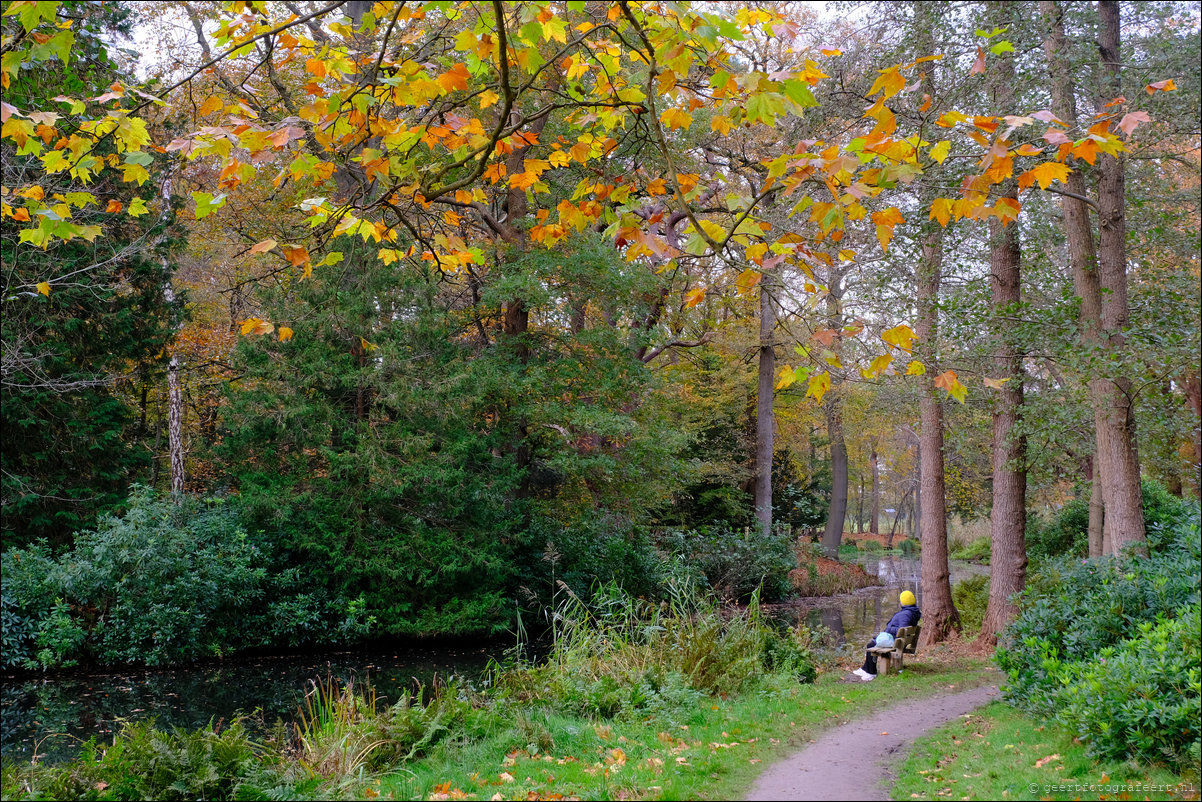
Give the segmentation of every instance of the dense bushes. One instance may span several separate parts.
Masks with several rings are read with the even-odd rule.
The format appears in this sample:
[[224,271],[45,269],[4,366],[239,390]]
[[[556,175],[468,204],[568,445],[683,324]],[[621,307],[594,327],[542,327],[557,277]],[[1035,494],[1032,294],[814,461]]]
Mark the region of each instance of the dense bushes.
[[1020,599],[1020,615],[1002,636],[996,659],[1009,676],[1008,698],[1020,707],[1064,724],[1101,756],[1163,760],[1175,766],[1198,754],[1200,704],[1198,626],[1200,539],[1199,516],[1196,509],[1174,526],[1155,525],[1149,535],[1150,556],[1049,560],[1034,573]]
[[364,634],[370,625],[361,601],[334,597],[305,581],[300,570],[280,565],[265,539],[252,537],[240,526],[235,511],[221,499],[171,501],[155,498],[147,488],[136,489],[124,517],[103,516],[94,532],[78,534],[74,548],[54,558],[43,545],[3,554],[3,657],[5,668],[66,667],[89,660],[104,665],[131,663],[159,665],[190,661],[244,648],[338,642]]
[[786,527],[777,527],[768,535],[758,526],[745,527],[742,531],[717,526],[694,530],[668,530],[659,537],[660,549],[702,573],[710,588],[723,599],[745,601],[759,588],[762,599],[769,601],[781,598],[790,592],[789,572],[797,566],[794,542]]
[[975,575],[960,581],[952,588],[952,598],[956,609],[959,613],[963,630],[967,632],[974,632],[980,629],[987,608],[990,584],[988,575]]
[[[1030,514],[1025,537],[1028,554],[1033,560],[1064,555],[1083,557],[1088,554],[1088,533],[1089,511],[1088,489],[1084,494],[1068,502],[1052,517]],[[1160,482],[1146,478],[1141,481],[1142,501],[1145,525],[1150,532],[1158,527],[1171,526],[1179,521],[1188,513],[1190,504],[1172,495]]]

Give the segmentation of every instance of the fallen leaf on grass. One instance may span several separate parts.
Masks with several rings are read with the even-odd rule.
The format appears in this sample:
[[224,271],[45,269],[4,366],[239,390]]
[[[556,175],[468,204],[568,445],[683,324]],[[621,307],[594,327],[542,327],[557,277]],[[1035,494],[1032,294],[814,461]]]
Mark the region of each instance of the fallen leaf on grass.
[[514,782],[515,778],[513,775],[507,772],[503,772],[499,774],[499,779],[503,782],[507,783]]
[[1060,758],[1059,754],[1053,754],[1046,757],[1037,760],[1034,765],[1035,768],[1041,768],[1048,763]]

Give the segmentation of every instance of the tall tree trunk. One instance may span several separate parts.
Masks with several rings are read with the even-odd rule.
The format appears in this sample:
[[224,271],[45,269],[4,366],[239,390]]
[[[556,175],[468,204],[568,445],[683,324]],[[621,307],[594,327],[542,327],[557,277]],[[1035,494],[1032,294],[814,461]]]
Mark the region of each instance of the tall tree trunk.
[[[830,505],[822,543],[830,558],[836,558],[841,544],[847,510],[848,496],[848,458],[843,429],[842,414],[843,381],[832,366],[829,373],[838,380],[828,393],[825,408],[832,472],[832,488]],[[838,331],[843,327],[841,307],[842,289],[841,285],[842,275],[832,266],[828,282],[827,306],[829,327]],[[839,337],[837,333],[834,343],[836,357],[840,356]]]
[[1100,557],[1104,552],[1103,543],[1103,529],[1104,507],[1101,482],[1095,470],[1095,457],[1089,456],[1083,468],[1083,472],[1090,484],[1089,507],[1089,515],[1087,529],[1088,557]]
[[879,534],[880,497],[879,474],[879,457],[877,452],[874,447],[870,454],[870,459],[872,479],[871,524],[870,531],[875,534]]
[[[1104,456],[1107,512],[1103,528],[1113,553],[1133,543],[1142,548],[1146,542],[1131,380],[1126,374],[1099,380],[1099,395],[1104,404],[1107,429],[1107,450]],[[1125,350],[1125,329],[1129,322],[1129,311],[1126,272],[1125,179],[1125,157],[1102,154],[1099,158],[1098,206],[1099,214],[1099,269],[1102,329],[1110,356],[1121,356]],[[1101,0],[1098,5],[1101,22],[1099,50],[1106,90],[1113,97],[1121,96],[1120,31],[1119,6],[1117,0]],[[1100,105],[1112,99],[1103,97]]]
[[925,232],[917,279],[917,296],[918,314],[915,331],[919,339],[918,356],[928,369],[921,380],[920,399],[920,469],[919,538],[921,546],[921,576],[923,596],[923,626],[921,636],[922,646],[929,646],[942,642],[961,626],[951,595],[946,520],[946,492],[944,476],[944,452],[943,409],[934,383],[937,361],[938,316],[937,299],[940,285],[943,250],[943,231],[937,226],[928,225]]
[[[1017,311],[1021,298],[1021,250],[1018,223],[1005,224],[995,218],[990,218],[990,264],[995,350],[994,369],[1008,379],[999,392],[993,416],[992,468],[993,472],[993,498],[991,518],[991,575],[989,599],[980,631],[984,643],[995,644],[1000,633],[1015,617],[1017,610],[1010,598],[1024,588],[1027,562],[1025,539],[1026,513],[1026,438],[1017,429],[1023,406],[1023,380],[1022,355],[1010,336],[1005,317]],[[1014,107],[1014,65],[1012,59],[1003,57],[994,67],[992,77],[995,110]],[[1016,181],[1012,178],[1002,183],[998,196],[1017,200],[1018,194]]]
[[[1077,164],[1064,183],[1070,195],[1060,196],[1070,269],[1075,291],[1080,301],[1078,320],[1079,337],[1085,353],[1098,353],[1102,347],[1101,298],[1097,253],[1086,200],[1088,193],[1081,164]],[[1043,44],[1049,68],[1052,112],[1070,128],[1077,125],[1077,110],[1062,9],[1056,0],[1040,0],[1039,7],[1049,32]],[[1091,526],[1102,526],[1105,516],[1107,478],[1103,455],[1108,451],[1103,397],[1105,388],[1099,388],[1093,380],[1089,380],[1089,394],[1094,420],[1094,482],[1097,487],[1097,498],[1102,501],[1101,515],[1095,519],[1091,513]]]
[[857,511],[856,520],[856,533],[862,533],[865,531],[864,504],[864,477],[861,470],[858,475]]
[[1190,474],[1190,480],[1195,498],[1202,497],[1202,379],[1198,372],[1190,372],[1185,378],[1184,382],[1187,408],[1192,412],[1193,420],[1192,455]]
[[838,400],[830,400],[826,405],[826,420],[830,444],[832,471],[832,495],[822,543],[824,548],[832,558],[836,557],[840,548],[847,508],[848,494],[848,457],[843,431],[841,411]]
[[770,287],[770,273],[765,273],[760,282],[760,310],[755,465],[755,487],[754,500],[757,518],[765,535],[770,534],[772,525],[772,471],[774,424],[773,409],[774,377],[775,370],[774,347],[775,313]]

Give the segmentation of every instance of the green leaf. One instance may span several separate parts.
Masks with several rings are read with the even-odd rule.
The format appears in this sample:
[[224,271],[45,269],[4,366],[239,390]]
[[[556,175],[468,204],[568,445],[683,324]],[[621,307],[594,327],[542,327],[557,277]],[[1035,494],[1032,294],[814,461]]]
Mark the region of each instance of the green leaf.
[[195,219],[200,220],[225,204],[226,196],[222,194],[215,197],[209,193],[205,192],[195,191],[192,195],[196,203]]
[[797,79],[789,79],[784,84],[784,94],[791,100],[803,108],[816,107],[820,104],[814,97],[808,86],[803,82]]

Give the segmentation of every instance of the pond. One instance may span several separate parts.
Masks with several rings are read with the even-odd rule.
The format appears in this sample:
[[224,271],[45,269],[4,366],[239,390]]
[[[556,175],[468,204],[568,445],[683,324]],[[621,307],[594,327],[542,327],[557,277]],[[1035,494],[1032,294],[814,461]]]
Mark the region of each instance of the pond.
[[[292,721],[307,689],[328,678],[374,688],[380,703],[392,703],[417,685],[455,674],[472,679],[482,679],[490,659],[501,659],[510,643],[504,641],[473,647],[435,646],[387,650],[340,651],[320,654],[238,659],[174,669],[0,677],[0,750],[7,759],[30,760],[36,752],[40,760],[69,760],[88,737],[110,738],[122,720],[156,719],[158,726],[194,729],[215,722],[227,722],[240,713],[255,714],[252,727],[271,727],[277,719]],[[885,584],[828,598],[810,598],[763,606],[766,613],[783,624],[820,624],[831,630],[839,644],[861,645],[883,628],[898,607],[897,596],[904,589],[915,591],[921,608],[920,565],[918,560],[862,555],[859,561]],[[988,567],[951,561],[952,584],[975,574],[988,573]]]

